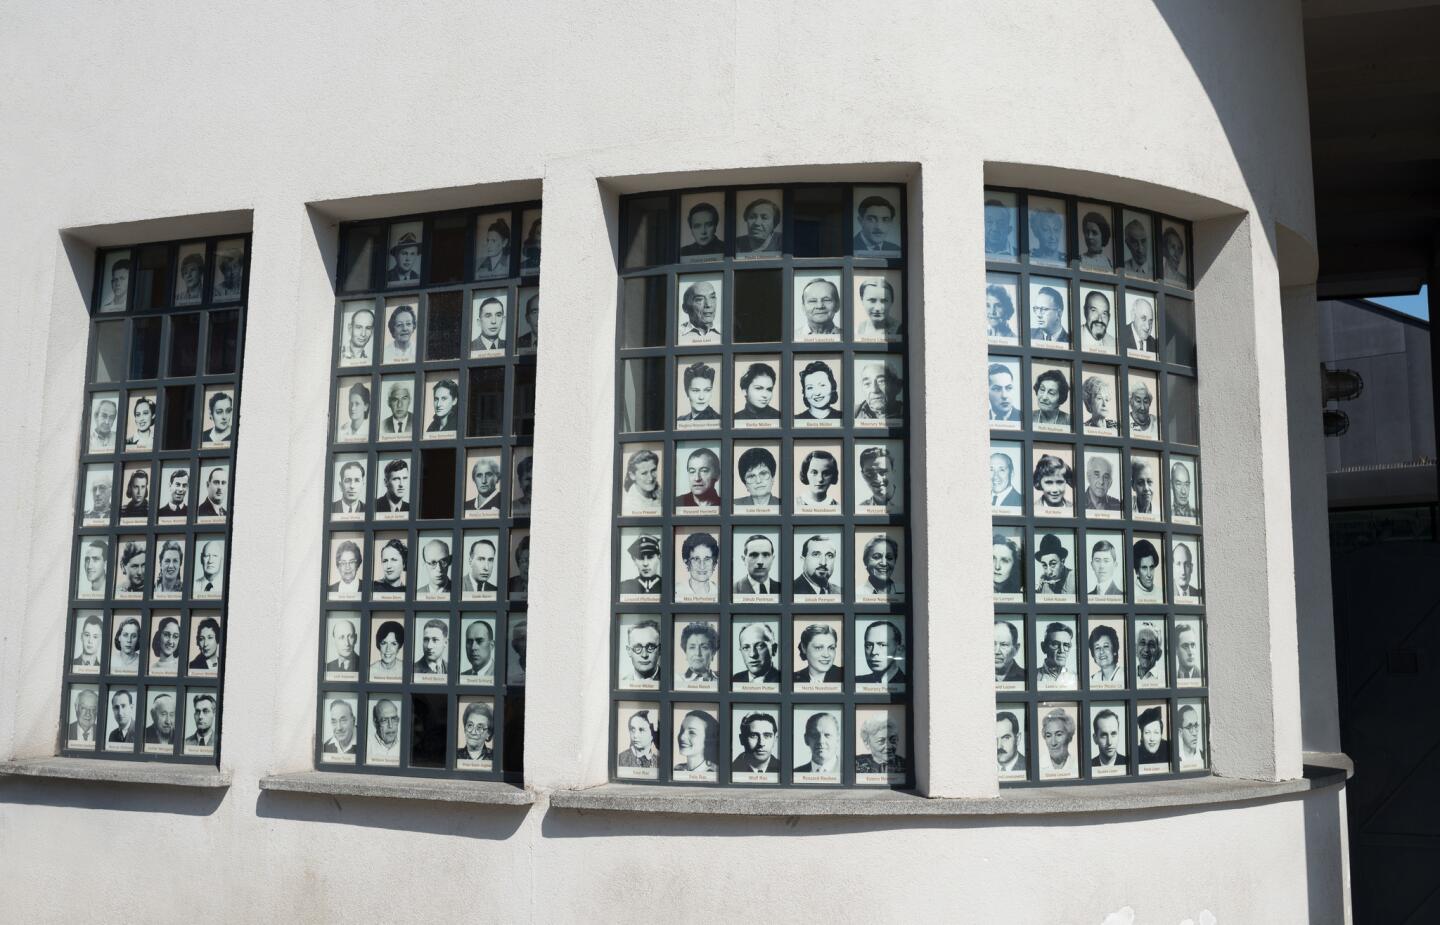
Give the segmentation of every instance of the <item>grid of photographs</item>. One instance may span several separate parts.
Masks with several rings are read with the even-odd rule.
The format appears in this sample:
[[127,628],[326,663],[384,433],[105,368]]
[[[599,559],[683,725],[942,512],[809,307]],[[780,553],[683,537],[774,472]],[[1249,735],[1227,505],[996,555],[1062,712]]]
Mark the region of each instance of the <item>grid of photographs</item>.
[[522,770],[535,385],[539,306],[540,206],[532,202],[343,225],[334,333],[334,366],[325,506],[326,566],[320,588],[316,766],[324,770],[519,781]]
[[218,762],[233,490],[250,236],[236,235],[130,246],[98,251],[78,471],[70,607],[66,623],[64,694],[61,699],[60,750],[63,755],[203,764]]
[[1010,189],[986,189],[984,199],[986,261],[987,413],[991,436],[990,462],[997,763],[1001,783],[1012,786],[1202,774],[1209,768],[1201,488],[1190,226],[1184,222],[1126,206]]
[[611,639],[611,778],[622,781],[725,785],[906,787],[913,785],[909,501],[905,473],[907,412],[904,187],[894,184],[713,188],[631,196],[622,201],[613,589]]

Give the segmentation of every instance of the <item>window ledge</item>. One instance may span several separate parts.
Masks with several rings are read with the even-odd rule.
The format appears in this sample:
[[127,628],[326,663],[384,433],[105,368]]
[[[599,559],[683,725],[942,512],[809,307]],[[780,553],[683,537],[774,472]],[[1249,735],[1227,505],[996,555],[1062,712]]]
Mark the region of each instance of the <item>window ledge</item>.
[[552,807],[584,811],[754,816],[765,817],[820,816],[1013,816],[1106,813],[1213,806],[1217,804],[1278,800],[1289,796],[1344,784],[1347,774],[1342,762],[1334,765],[1306,765],[1302,779],[1270,782],[1209,777],[1167,781],[1005,790],[996,798],[927,798],[915,794],[891,791],[772,789],[732,789],[611,783],[584,790],[561,790],[548,795]]
[[259,781],[260,789],[265,791],[386,799],[396,799],[501,806],[525,806],[534,803],[534,795],[523,788],[504,782],[403,777],[317,771],[270,774]]
[[231,773],[209,765],[171,764],[161,762],[112,760],[66,757],[18,759],[0,764],[0,775],[11,776],[208,789],[227,789],[231,783]]

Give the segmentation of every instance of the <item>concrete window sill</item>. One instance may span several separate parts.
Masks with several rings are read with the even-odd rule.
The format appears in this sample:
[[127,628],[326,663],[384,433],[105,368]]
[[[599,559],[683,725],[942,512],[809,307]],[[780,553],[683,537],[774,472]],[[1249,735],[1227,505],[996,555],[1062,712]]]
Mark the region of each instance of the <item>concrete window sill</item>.
[[270,774],[259,781],[260,790],[275,792],[386,799],[413,800],[495,806],[525,806],[534,803],[534,795],[522,788],[505,782],[418,778],[315,771]]
[[22,777],[75,780],[105,783],[115,783],[207,789],[225,789],[231,785],[231,773],[208,765],[172,764],[157,762],[125,761],[68,757],[20,759],[0,764],[0,775]]

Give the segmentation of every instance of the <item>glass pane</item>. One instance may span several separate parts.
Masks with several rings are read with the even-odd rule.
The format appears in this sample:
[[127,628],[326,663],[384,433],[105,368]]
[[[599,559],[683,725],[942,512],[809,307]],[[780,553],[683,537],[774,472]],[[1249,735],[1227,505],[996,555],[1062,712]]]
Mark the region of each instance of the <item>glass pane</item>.
[[665,396],[665,362],[663,358],[645,358],[625,361],[621,386],[624,400],[622,432],[656,431],[663,429]]
[[733,316],[734,338],[737,343],[776,342],[781,340],[783,308],[782,283],[782,270],[766,270],[737,271],[733,278]]
[[627,207],[627,222],[628,238],[623,244],[623,268],[651,266],[667,262],[672,251],[673,222],[670,209],[670,196],[662,196],[631,199]]
[[431,294],[428,300],[426,327],[426,359],[431,360],[457,359],[460,355],[462,294],[459,290]]
[[96,348],[91,375],[91,382],[115,382],[124,376],[123,368],[125,328],[124,322],[109,322],[97,324]]
[[419,505],[419,517],[425,519],[446,519],[455,517],[455,499],[454,494],[456,471],[456,453],[452,448],[423,449],[420,455],[421,471]]
[[799,257],[819,257],[840,256],[848,252],[844,233],[845,219],[843,188],[806,188],[794,190],[793,199],[793,255]]
[[227,374],[236,372],[237,364],[239,325],[239,313],[233,310],[210,312],[207,357],[207,374]]
[[1167,403],[1165,408],[1166,426],[1166,438],[1172,442],[1194,445],[1199,445],[1198,418],[1198,397],[1196,380],[1187,376],[1168,374],[1167,379],[1168,385]]
[[502,757],[502,767],[504,771],[517,773],[523,770],[524,722],[524,695],[512,688],[506,695],[504,702],[504,749]]
[[377,225],[351,227],[346,237],[341,277],[341,286],[344,291],[362,291],[372,288],[372,268],[382,229]]
[[162,448],[166,450],[190,449],[193,445],[195,404],[194,397],[195,390],[193,386],[167,386],[164,390],[164,403],[162,412]]
[[653,276],[627,279],[624,285],[622,347],[664,346],[665,341],[666,309],[666,276]]
[[1195,331],[1194,303],[1176,298],[1165,298],[1165,327],[1166,337],[1165,358],[1167,362],[1192,367],[1197,366]]
[[514,381],[514,402],[512,427],[514,435],[532,435],[534,431],[536,365],[528,363],[516,366]]
[[444,768],[446,763],[446,749],[450,739],[448,732],[447,694],[411,694],[411,756],[410,763],[412,767]]
[[465,250],[467,226],[467,216],[460,215],[435,218],[432,228],[430,264],[430,282],[436,284],[459,282],[464,279]]
[[504,366],[487,366],[470,369],[469,374],[468,424],[467,435],[471,437],[481,437],[498,436],[502,432],[504,399]]
[[167,304],[168,277],[167,271],[168,261],[168,248],[164,246],[151,246],[139,249],[138,264],[136,275],[136,310],[143,310]]
[[167,374],[171,377],[185,377],[195,375],[197,368],[199,331],[200,319],[198,314],[174,315],[171,320],[171,336]]
[[152,379],[158,377],[161,348],[162,318],[158,316],[134,318],[131,348],[130,379]]

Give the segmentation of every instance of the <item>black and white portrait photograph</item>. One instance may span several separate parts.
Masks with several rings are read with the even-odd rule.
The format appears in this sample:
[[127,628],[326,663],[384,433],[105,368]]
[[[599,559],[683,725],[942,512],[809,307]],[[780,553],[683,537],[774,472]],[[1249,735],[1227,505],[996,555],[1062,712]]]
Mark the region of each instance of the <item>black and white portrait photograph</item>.
[[1201,582],[1201,541],[1198,536],[1173,537],[1171,555],[1173,574],[1173,603],[1181,605],[1197,605],[1202,603],[1203,589]]
[[85,468],[85,479],[81,492],[82,526],[107,526],[111,522],[113,503],[113,467],[109,464],[93,464]]
[[155,439],[159,424],[159,415],[155,390],[131,391],[128,397],[128,408],[124,447],[124,452],[148,452],[155,449]]
[[218,612],[193,611],[190,618],[190,634],[186,675],[193,677],[213,678],[217,676],[221,653],[221,620]]
[[736,618],[731,623],[731,664],[732,668],[731,687],[736,693],[759,692],[768,693],[778,691],[781,679],[779,656],[780,626],[774,617]]
[[237,301],[241,298],[244,279],[246,241],[242,238],[220,240],[216,245],[212,301],[217,302],[226,302]]
[[1098,272],[1110,273],[1114,271],[1113,252],[1113,212],[1110,206],[1081,202],[1076,205],[1079,228],[1080,265],[1082,269]]
[[673,626],[673,668],[672,689],[678,691],[702,691],[713,692],[719,690],[719,624],[717,618],[687,617],[676,617]]
[[777,257],[783,250],[782,243],[783,231],[782,192],[777,189],[763,190],[741,190],[736,193],[735,251],[736,257]]
[[1158,314],[1156,310],[1154,297],[1148,294],[1130,291],[1126,292],[1126,324],[1121,337],[1127,356],[1152,360],[1156,358],[1158,347]]
[[718,533],[709,528],[697,527],[680,527],[675,529],[673,540],[674,558],[674,603],[713,603],[719,600],[718,584],[721,552]]
[[1112,437],[1119,436],[1119,412],[1116,396],[1118,389],[1118,370],[1112,366],[1085,364],[1082,369],[1080,395],[1083,411],[1083,429],[1086,435]]
[[1073,430],[1070,399],[1071,393],[1071,366],[1047,363],[1037,360],[1031,363],[1032,383],[1031,428],[1036,431],[1068,433]]
[[363,521],[368,507],[367,474],[368,461],[365,454],[336,454],[332,470],[330,517],[331,521]]
[[387,298],[384,307],[385,324],[386,328],[382,359],[383,364],[406,364],[415,362],[417,354],[416,347],[418,336],[418,302],[413,298]]
[[904,512],[904,456],[902,443],[898,441],[885,441],[866,443],[856,441],[854,463],[857,471],[853,482],[854,512],[858,515],[877,515],[900,514]]
[[423,439],[437,439],[454,438],[458,429],[460,392],[458,371],[426,372],[426,406],[428,414],[423,433]]
[[901,290],[902,283],[900,271],[864,269],[854,273],[854,330],[856,343],[883,343],[900,341],[903,333]]
[[905,396],[900,357],[896,355],[858,354],[854,361],[855,400],[854,423],[855,428],[874,427],[900,427],[903,423]]
[[818,617],[810,615],[798,615],[793,620],[793,637],[796,649],[792,662],[793,689],[798,693],[839,692],[844,680],[843,658],[844,650],[842,641],[843,623],[839,617]]
[[140,616],[138,612],[116,611],[113,616],[109,669],[111,674],[135,676],[139,674],[143,641]]
[[376,612],[371,616],[372,638],[373,645],[369,665],[369,678],[371,682],[398,683],[403,679],[405,664],[408,659],[404,614]]
[[860,785],[891,785],[904,783],[907,777],[909,749],[906,733],[906,707],[900,704],[860,705],[854,708],[855,749],[854,760],[855,784]]
[[228,448],[233,438],[235,403],[233,387],[229,386],[206,387],[204,398],[201,443],[201,449],[221,449]]
[[117,447],[117,431],[119,415],[119,392],[99,392],[91,394],[87,445],[89,453],[113,453]]
[[385,268],[387,285],[391,287],[414,287],[419,285],[421,276],[423,232],[423,221],[392,223],[389,228],[389,245]]
[[660,444],[626,444],[623,451],[624,474],[622,478],[620,497],[621,516],[657,516],[661,513],[663,479],[661,455],[663,448]]
[[537,274],[540,268],[542,244],[542,210],[538,208],[523,210],[521,224],[522,240],[520,244],[520,272],[526,275]]
[[467,615],[461,617],[461,650],[459,683],[463,685],[493,685],[495,679],[496,657],[498,650],[496,639],[496,617]]
[[652,614],[623,614],[618,617],[616,630],[618,634],[617,667],[618,688],[626,690],[658,690],[661,682],[664,650],[661,627],[657,616]]
[[219,600],[224,595],[224,567],[226,552],[226,541],[221,534],[206,535],[202,534],[196,537],[191,595],[194,600]]
[[408,580],[411,551],[406,533],[376,533],[371,550],[370,584],[372,600],[402,601],[409,586]]
[[1079,705],[1075,703],[1042,703],[1037,706],[1038,722],[1042,738],[1042,750],[1038,757],[1039,779],[1044,780],[1074,779],[1079,777],[1079,754],[1080,743],[1077,736],[1079,717]]
[[1076,664],[1075,635],[1075,619],[1071,617],[1051,617],[1041,616],[1036,626],[1036,650],[1034,657],[1036,682],[1038,690],[1075,690],[1078,686],[1078,675]]
[[1162,230],[1160,243],[1163,278],[1166,284],[1189,288],[1190,283],[1186,229],[1182,224],[1163,219],[1161,223]]
[[883,257],[898,258],[901,254],[901,235],[902,221],[900,188],[887,186],[875,187],[858,186],[853,189],[855,235],[853,241],[854,255],[858,257]]
[[196,522],[200,524],[224,524],[229,517],[229,503],[230,465],[226,463],[202,460],[199,469],[201,479],[199,500],[196,506]]
[[986,273],[986,331],[988,344],[1019,346],[1019,333],[1024,316],[1017,316],[1018,296],[1018,278],[1012,274]]
[[623,779],[659,780],[659,751],[660,705],[656,703],[621,701],[616,703],[616,777]]
[[[747,355],[735,357],[733,372],[736,391],[733,400],[734,429],[774,429],[780,426],[783,398],[778,370],[782,367],[780,355]],[[681,410],[691,406],[688,399],[677,405]]]
[[1124,550],[1127,545],[1123,534],[1090,530],[1086,535],[1088,574],[1087,598],[1092,603],[1125,603],[1125,586],[1127,579]]
[[1156,373],[1130,368],[1127,386],[1128,431],[1131,438],[1136,439],[1160,440],[1159,420],[1161,412]]
[[469,354],[470,358],[488,358],[504,356],[507,341],[508,291],[503,289],[474,291],[471,295],[471,310]]
[[721,323],[723,284],[723,276],[718,273],[711,274],[679,276],[678,281],[677,304],[679,308],[677,342],[680,346],[697,345],[720,345],[722,327]]
[[190,510],[190,472],[188,462],[163,464],[160,471],[159,492],[159,506],[156,511],[156,523],[169,525],[184,524],[188,518]]
[[1022,781],[1028,778],[1028,762],[1025,743],[1026,709],[1023,704],[1006,705],[1000,703],[996,712],[997,761],[999,781]]
[[[507,594],[511,600],[525,600],[528,596],[528,581],[530,557],[530,530],[526,528],[512,528],[509,532],[509,559],[507,585]],[[513,620],[511,626],[512,632],[517,624]]]
[[1175,523],[1193,525],[1198,522],[1200,506],[1199,486],[1196,476],[1196,462],[1194,458],[1171,454],[1170,460],[1169,477],[1170,493],[1170,519]]
[[680,200],[679,256],[682,263],[711,261],[723,259],[725,252],[724,230],[727,226],[725,219],[725,193],[721,191],[708,191],[683,195]]
[[1024,504],[1023,495],[1019,492],[1017,474],[1026,471],[1022,464],[1022,445],[1018,443],[992,442],[989,457],[991,513],[996,514],[1008,514],[1017,515],[1022,513]]
[[368,377],[340,378],[336,388],[335,437],[336,442],[363,442],[369,439],[372,396]]
[[468,519],[497,519],[500,513],[504,488],[502,458],[498,448],[468,450],[466,457],[466,470],[464,516]]
[[357,756],[358,745],[357,698],[354,694],[342,692],[327,692],[324,696],[322,707],[322,727],[320,732],[322,739],[321,764],[354,764]]
[[324,673],[325,681],[358,681],[361,659],[359,630],[361,625],[359,612],[332,612],[326,619],[326,643]]
[[1124,645],[1125,625],[1123,617],[1101,619],[1090,619],[1087,643],[1089,688],[1093,690],[1124,690],[1126,677]]
[[993,650],[995,677],[995,687],[997,691],[1025,691],[1027,657],[1025,653],[1025,622],[1022,616],[996,616],[994,620],[993,637]]
[[218,722],[219,712],[218,693],[208,691],[201,693],[189,693],[186,714],[185,737],[183,743],[183,754],[195,756],[213,756],[218,737]]
[[806,705],[794,707],[791,721],[793,773],[793,782],[797,784],[839,784],[841,780],[841,758],[843,735],[841,706],[835,705]]
[[1176,756],[1178,760],[1178,770],[1183,771],[1204,770],[1208,765],[1207,748],[1205,730],[1204,701],[1196,699],[1178,701],[1175,713],[1175,725],[1178,731],[1174,738]]
[[626,603],[660,603],[663,577],[661,538],[657,530],[652,527],[622,528],[620,542],[627,555],[619,563],[620,584],[618,589],[619,601]]
[[1161,688],[1166,686],[1165,645],[1165,624],[1161,618],[1136,618],[1134,626],[1135,674],[1137,688]]
[[733,705],[731,713],[735,734],[732,746],[731,781],[737,783],[778,784],[780,776],[780,724],[781,708],[776,704],[746,704]]
[[99,610],[81,610],[76,613],[73,619],[74,626],[73,639],[69,669],[74,674],[84,674],[95,675],[100,673],[103,650],[104,628],[104,613]]
[[888,693],[903,692],[908,689],[907,635],[904,617],[896,615],[880,617],[862,616],[855,619],[854,645],[855,689],[857,693]]
[[1064,266],[1068,261],[1066,223],[1066,205],[1063,200],[1029,196],[1028,203],[1029,256],[1032,263],[1044,263]]
[[449,669],[451,624],[448,615],[444,613],[419,613],[414,616],[412,624],[412,634],[414,654],[412,681],[416,683],[446,684]]
[[735,603],[778,604],[781,591],[779,547],[780,532],[778,527],[735,527],[732,533],[732,589],[731,600]]
[[837,528],[796,528],[793,538],[793,559],[795,574],[792,586],[794,599],[798,603],[840,603],[842,590],[841,568],[842,531]]
[[474,257],[474,278],[478,280],[508,276],[510,272],[513,231],[510,224],[511,214],[507,211],[482,214],[477,218],[475,233],[476,249]]
[[1148,214],[1129,210],[1122,210],[1122,230],[1123,268],[1126,275],[1153,279],[1154,273],[1152,258],[1152,228],[1151,219]]
[[[374,488],[374,495],[369,504],[375,521],[407,520],[409,515],[411,473],[410,454],[406,453],[378,454],[376,461],[380,477]],[[348,474],[352,479],[357,475],[353,467]],[[343,519],[362,519],[347,517]]]
[[515,343],[517,353],[524,354],[537,352],[538,346],[538,318],[540,307],[540,300],[538,288],[521,288],[517,295],[518,316]]
[[773,442],[735,442],[733,448],[736,458],[733,486],[733,507],[735,515],[772,515],[779,514],[783,500],[778,482],[780,444],[778,440]]
[[[149,557],[146,538],[142,536],[119,537],[116,542],[115,561],[116,578],[114,596],[123,600],[138,600],[143,598],[147,585]],[[94,586],[90,576],[96,548],[103,548],[105,541],[94,539],[81,540],[82,548],[80,586],[79,598],[104,597],[103,593],[88,593]],[[103,592],[105,573],[101,569],[99,590]]]
[[119,524],[124,525],[144,525],[148,522],[152,503],[150,462],[126,463],[122,471],[123,496],[119,513]]
[[1160,521],[1163,507],[1161,481],[1157,478],[1162,463],[1159,454],[1145,451],[1132,451],[1129,472],[1129,482],[1132,517],[1137,520],[1156,522]]
[[796,441],[792,446],[795,483],[790,486],[796,515],[835,514],[840,512],[844,491],[840,469],[840,460],[843,455],[843,446],[840,442]]
[[986,258],[1014,260],[1018,253],[1017,234],[1019,225],[1018,216],[1017,197],[1015,193],[986,190],[984,194],[984,236]]
[[994,600],[998,602],[1020,602],[1024,600],[1025,585],[1024,578],[1025,545],[1023,528],[996,526],[992,535],[992,572]]
[[136,729],[138,688],[111,685],[108,689],[108,715],[105,724],[106,728],[105,751],[134,752],[139,738]]
[[339,338],[338,365],[342,367],[364,366],[372,363],[374,358],[375,311],[373,302],[369,300],[343,302]]
[[98,733],[99,709],[99,689],[97,685],[87,684],[76,684],[69,687],[68,718],[66,733],[66,747],[70,749],[94,750],[99,737]]
[[1204,687],[1205,677],[1203,660],[1202,629],[1202,621],[1198,618],[1176,618],[1173,625],[1172,646],[1174,654],[1174,675],[1176,687]]
[[378,438],[381,441],[411,440],[414,424],[414,382],[410,376],[382,377],[380,389],[384,404],[380,411]]
[[533,485],[533,454],[529,447],[517,447],[512,450],[511,515],[515,517],[527,517],[531,514]]
[[1074,447],[1067,444],[1035,444],[1031,450],[1034,463],[1031,480],[1033,495],[1033,508],[1036,516],[1074,517],[1075,480],[1073,463]]
[[1034,598],[1037,603],[1069,603],[1076,601],[1077,567],[1074,531],[1037,529],[1035,536]]
[[795,428],[838,428],[842,425],[843,410],[840,403],[843,395],[841,378],[843,374],[842,359],[839,355],[825,355],[805,354],[796,357],[797,392],[792,407]]
[[711,704],[694,704],[680,703],[672,706],[672,728],[675,733],[672,751],[673,766],[670,780],[689,782],[715,782],[718,778],[718,754],[720,743],[718,706]]
[[1068,349],[1071,344],[1071,326],[1069,306],[1069,285],[1065,280],[1041,277],[1031,277],[1029,295],[1030,322],[1029,337],[1032,346],[1057,349]]
[[1090,777],[1095,778],[1122,776],[1128,774],[1129,759],[1126,732],[1128,726],[1126,705],[1122,702],[1093,702],[1088,705],[1090,734]]
[[175,749],[178,708],[175,689],[150,687],[146,692],[145,716],[139,720],[145,724],[141,735],[143,751],[148,754],[172,755]]
[[206,245],[203,241],[182,244],[177,248],[176,261],[176,274],[173,304],[177,306],[197,305],[203,301],[205,284],[206,254]]
[[460,697],[456,705],[460,720],[455,743],[455,770],[488,771],[493,768],[493,734],[495,723],[494,699],[487,697]]
[[471,530],[464,533],[462,541],[464,552],[464,561],[461,566],[462,599],[466,601],[492,601],[497,599],[498,589],[498,531],[483,531]]
[[1124,514],[1124,505],[1118,493],[1120,489],[1116,479],[1116,473],[1121,467],[1121,455],[1118,449],[1090,446],[1085,449],[1085,492],[1083,498],[1085,517],[1093,519],[1122,519]]
[[178,600],[185,592],[186,560],[187,553],[185,536],[158,536],[155,541],[156,545],[154,575],[152,586],[152,598],[159,600]]
[[1083,351],[1113,355],[1117,352],[1117,333],[1115,319],[1116,296],[1113,288],[1082,283],[1079,290],[1080,324],[1080,346]]
[[173,677],[178,675],[183,654],[183,642],[179,611],[166,612],[156,611],[151,614],[150,624],[151,636],[149,644],[149,656],[147,669],[150,675]]
[[676,514],[719,514],[721,501],[719,481],[721,443],[717,440],[702,442],[677,442],[675,464],[677,473],[678,487],[687,489],[673,499]]
[[330,533],[330,572],[327,583],[327,598],[333,601],[359,601],[361,587],[364,583],[364,552],[359,547],[364,541],[364,533]]
[[679,358],[675,366],[676,380],[675,387],[676,431],[718,429],[721,425],[720,404],[724,393],[720,381],[721,358],[717,356],[687,357]]
[[857,603],[889,603],[902,601],[906,598],[903,530],[898,528],[859,528],[855,534],[855,599]]
[[1171,770],[1171,750],[1168,705],[1165,701],[1141,701],[1136,705],[1137,713],[1136,727],[1137,735],[1135,747],[1137,755],[1138,773],[1142,775],[1148,774],[1167,773]]
[[368,700],[367,733],[365,743],[365,764],[386,767],[398,767],[401,748],[400,734],[404,701],[399,695],[386,693],[370,696]]
[[127,250],[109,251],[105,256],[101,279],[101,289],[98,311],[104,313],[122,312],[127,308],[130,290],[131,264],[131,252]]
[[1160,535],[1135,533],[1131,553],[1132,579],[1132,601],[1136,604],[1163,604],[1165,600],[1165,586],[1163,556],[1164,540]]
[[815,343],[838,342],[842,339],[844,320],[842,311],[841,276],[839,270],[797,270],[794,275],[793,290],[794,340],[798,343]]

